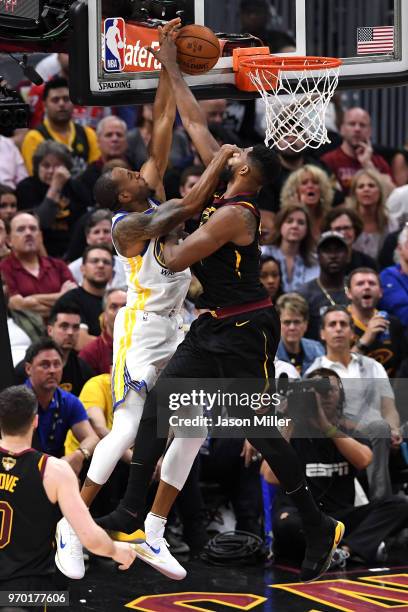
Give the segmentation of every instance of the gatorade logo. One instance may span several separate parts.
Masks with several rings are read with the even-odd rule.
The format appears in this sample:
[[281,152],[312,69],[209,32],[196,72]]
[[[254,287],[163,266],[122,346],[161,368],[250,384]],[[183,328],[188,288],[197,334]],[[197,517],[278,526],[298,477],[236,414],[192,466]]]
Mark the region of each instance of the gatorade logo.
[[[134,44],[127,44],[126,48],[125,61],[126,67],[130,69],[149,70],[159,70],[162,66],[145,47],[141,40],[130,41]],[[150,46],[154,49],[159,49],[159,41],[152,41]]]
[[108,18],[104,20],[104,49],[103,57],[104,67],[106,72],[120,72],[124,70],[125,64],[125,48],[126,43],[125,24],[123,18]]

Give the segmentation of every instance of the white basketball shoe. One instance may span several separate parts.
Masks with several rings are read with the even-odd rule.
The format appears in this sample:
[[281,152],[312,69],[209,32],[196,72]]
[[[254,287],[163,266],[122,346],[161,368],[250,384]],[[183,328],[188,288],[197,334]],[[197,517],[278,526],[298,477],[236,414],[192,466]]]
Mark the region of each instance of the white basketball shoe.
[[85,574],[85,569],[82,545],[78,537],[65,517],[58,522],[56,532],[56,540],[57,548],[55,556],[55,563],[60,572],[71,579],[82,579]]

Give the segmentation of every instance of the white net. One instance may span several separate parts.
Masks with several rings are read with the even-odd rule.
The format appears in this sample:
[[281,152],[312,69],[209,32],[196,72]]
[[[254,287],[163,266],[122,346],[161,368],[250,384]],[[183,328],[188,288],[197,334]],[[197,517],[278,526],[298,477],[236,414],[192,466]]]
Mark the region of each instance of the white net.
[[256,87],[262,98],[265,106],[265,120],[266,124],[265,145],[274,146],[283,151],[289,149],[298,152],[308,147],[316,149],[324,143],[330,142],[325,124],[325,117],[328,106],[338,84],[339,67],[323,67],[319,70],[306,69],[285,71],[285,68],[279,70],[277,75],[271,70],[254,66],[249,73],[252,82]]

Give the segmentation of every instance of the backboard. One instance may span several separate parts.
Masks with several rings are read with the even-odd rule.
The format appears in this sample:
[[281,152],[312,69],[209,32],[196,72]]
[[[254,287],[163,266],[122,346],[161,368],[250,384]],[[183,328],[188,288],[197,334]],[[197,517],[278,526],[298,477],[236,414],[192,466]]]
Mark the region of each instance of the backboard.
[[[340,87],[345,88],[402,84],[408,82],[408,38],[401,33],[408,32],[408,0],[247,0],[240,12],[241,0],[149,0],[89,0],[75,3],[71,11],[71,38],[70,47],[71,97],[75,103],[102,105],[139,104],[152,101],[157,88],[160,65],[144,47],[158,45],[157,26],[179,13],[185,23],[205,24],[216,32],[221,42],[222,56],[214,68],[206,75],[185,77],[197,98],[249,98],[256,94],[240,92],[235,86],[235,77],[232,67],[232,48],[238,46],[261,46],[255,37],[263,27],[263,41],[270,45],[273,52],[279,52],[277,31],[288,33],[293,39],[293,46],[283,45],[283,55],[323,55],[343,58],[343,64],[340,76]],[[242,28],[252,36],[221,34],[220,30],[240,33]]]

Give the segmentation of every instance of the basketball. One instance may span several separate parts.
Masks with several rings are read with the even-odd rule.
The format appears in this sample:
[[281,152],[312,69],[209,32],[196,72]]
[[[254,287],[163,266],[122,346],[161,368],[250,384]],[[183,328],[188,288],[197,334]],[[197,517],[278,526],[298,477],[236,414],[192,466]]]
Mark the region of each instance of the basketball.
[[196,75],[205,74],[215,66],[220,56],[220,45],[218,39],[215,35],[212,30],[204,26],[194,24],[185,26],[181,29],[177,38],[176,43],[178,50],[177,58],[181,71],[190,75]]

